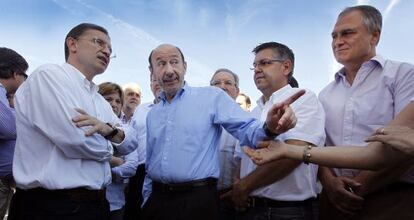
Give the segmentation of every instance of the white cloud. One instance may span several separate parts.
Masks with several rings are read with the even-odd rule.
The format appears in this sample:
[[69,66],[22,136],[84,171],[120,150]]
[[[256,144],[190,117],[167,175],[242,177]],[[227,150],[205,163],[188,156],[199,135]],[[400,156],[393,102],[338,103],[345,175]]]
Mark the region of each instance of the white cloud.
[[401,1],[398,0],[391,0],[387,7],[386,8],[383,16],[384,24],[387,19],[391,11],[394,7],[395,6]]
[[357,0],[357,5],[369,5],[370,4],[370,0]]

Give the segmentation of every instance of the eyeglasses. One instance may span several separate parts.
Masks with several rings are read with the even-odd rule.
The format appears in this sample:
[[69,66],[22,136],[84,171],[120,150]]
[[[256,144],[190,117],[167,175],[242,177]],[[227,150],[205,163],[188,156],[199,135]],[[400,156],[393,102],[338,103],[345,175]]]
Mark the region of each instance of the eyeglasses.
[[278,62],[282,63],[286,60],[280,59],[264,59],[257,62],[258,63],[254,62],[253,64],[253,67],[250,68],[250,70],[255,70],[257,68],[262,68],[270,65],[274,62]]
[[212,86],[217,86],[223,84],[226,86],[234,86],[235,84],[234,82],[230,80],[222,81],[216,80],[218,81],[213,81],[209,84]]
[[87,40],[92,42],[96,46],[102,49],[108,48],[109,50],[109,54],[111,59],[116,58],[116,54],[113,54],[112,48],[109,43],[104,40],[97,37],[93,37],[92,39],[82,38],[76,38],[74,39],[83,40]]

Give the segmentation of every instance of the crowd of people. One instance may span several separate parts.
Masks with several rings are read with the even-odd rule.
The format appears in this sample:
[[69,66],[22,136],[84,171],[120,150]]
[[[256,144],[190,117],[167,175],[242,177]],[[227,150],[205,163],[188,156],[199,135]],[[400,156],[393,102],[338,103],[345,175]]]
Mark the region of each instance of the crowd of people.
[[347,7],[339,14],[332,32],[332,50],[337,61],[344,66],[335,75],[334,80],[317,95],[308,89],[302,89],[294,77],[295,55],[289,47],[279,42],[265,42],[253,48],[253,82],[262,94],[253,110],[250,98],[240,91],[239,76],[230,69],[220,68],[212,74],[209,86],[193,87],[185,79],[187,64],[181,48],[170,44],[161,44],[152,50],[148,58],[151,91],[154,98],[150,103],[141,103],[142,92],[138,84],[130,83],[122,87],[113,81],[96,85],[93,81],[94,77],[105,72],[112,56],[111,37],[106,29],[95,24],[83,23],[71,28],[64,40],[65,64],[44,64],[27,76],[28,64],[22,55],[6,47],[0,47],[0,219],[7,215],[10,220],[99,220],[146,219],[151,220],[178,219],[234,220],[285,219],[414,219],[414,213],[410,208],[414,200],[414,65],[386,59],[376,53],[382,30],[382,15],[376,8],[366,5]]

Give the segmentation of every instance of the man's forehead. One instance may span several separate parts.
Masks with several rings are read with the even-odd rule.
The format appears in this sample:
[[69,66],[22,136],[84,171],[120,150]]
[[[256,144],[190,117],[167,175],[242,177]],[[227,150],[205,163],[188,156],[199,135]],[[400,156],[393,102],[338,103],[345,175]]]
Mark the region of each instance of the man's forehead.
[[265,48],[267,49],[260,50],[255,56],[255,61],[259,61],[263,59],[267,59],[265,58],[271,59],[276,55],[272,48]]
[[155,59],[159,59],[169,57],[181,57],[180,53],[176,47],[168,45],[162,45],[164,46],[157,47],[153,52],[153,58]]
[[110,37],[108,35],[101,31],[93,29],[89,29],[85,31],[81,34],[84,36],[94,36],[99,37],[110,42]]
[[354,29],[362,25],[363,25],[363,19],[361,13],[358,11],[352,11],[338,18],[337,22],[335,24],[333,32],[338,32],[347,29]]
[[126,88],[125,91],[127,93],[131,93],[132,92],[140,94],[140,92],[138,88],[133,88],[129,87],[131,88]]
[[234,80],[234,78],[232,74],[228,72],[224,71],[222,71],[218,72],[218,73],[214,75],[213,80],[217,79],[218,78],[225,78],[227,79]]

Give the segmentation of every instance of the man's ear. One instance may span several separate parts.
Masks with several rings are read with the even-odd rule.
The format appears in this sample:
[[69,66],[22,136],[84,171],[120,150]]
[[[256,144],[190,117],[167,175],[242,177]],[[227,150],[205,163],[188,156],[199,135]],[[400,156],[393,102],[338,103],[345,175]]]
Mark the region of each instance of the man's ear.
[[287,76],[292,72],[292,68],[293,68],[291,60],[288,59],[286,60],[282,63],[283,71],[283,75]]
[[183,63],[185,71],[186,71],[187,68],[187,64],[185,60]]
[[379,30],[375,30],[377,31],[373,31],[375,32],[373,33],[372,34],[371,44],[374,46],[378,45],[378,43],[380,39],[381,32]]
[[72,53],[76,53],[77,49],[77,47],[76,43],[77,43],[76,39],[75,39],[72,37],[68,37],[66,40],[66,44],[68,48],[69,52],[69,54]]

